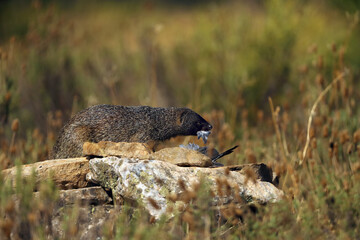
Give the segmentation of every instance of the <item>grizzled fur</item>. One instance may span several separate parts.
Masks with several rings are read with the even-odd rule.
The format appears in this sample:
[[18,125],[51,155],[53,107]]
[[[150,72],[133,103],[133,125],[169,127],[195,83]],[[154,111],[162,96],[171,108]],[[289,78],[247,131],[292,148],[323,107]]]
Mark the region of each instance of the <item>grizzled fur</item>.
[[64,158],[78,157],[82,155],[82,147],[84,142],[98,142],[102,141],[125,142],[140,142],[147,143],[163,141],[179,135],[196,135],[199,130],[207,131],[211,130],[212,126],[198,114],[187,108],[155,108],[147,106],[128,106],[106,105],[96,105],[88,108],[78,113],[63,127],[55,144],[53,150],[51,157],[55,159]]

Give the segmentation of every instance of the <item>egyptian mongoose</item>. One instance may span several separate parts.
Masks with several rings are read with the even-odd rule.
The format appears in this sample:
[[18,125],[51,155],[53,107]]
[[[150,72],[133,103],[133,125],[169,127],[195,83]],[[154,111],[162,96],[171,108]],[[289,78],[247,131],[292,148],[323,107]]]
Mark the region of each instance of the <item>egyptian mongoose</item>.
[[81,111],[71,118],[69,122],[62,128],[53,149],[51,156],[52,159],[78,157],[82,155],[83,142],[98,142],[102,141],[125,142],[136,142],[147,143],[160,142],[176,136],[197,135],[198,133],[211,130],[212,126],[198,114],[190,109],[173,107],[167,108],[157,108],[146,106],[129,106],[107,105],[96,105]]

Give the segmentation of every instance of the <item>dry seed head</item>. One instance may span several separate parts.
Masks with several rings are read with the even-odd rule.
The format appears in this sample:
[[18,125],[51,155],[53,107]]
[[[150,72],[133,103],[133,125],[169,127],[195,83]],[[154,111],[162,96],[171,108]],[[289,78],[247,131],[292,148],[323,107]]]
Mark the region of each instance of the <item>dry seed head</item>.
[[314,167],[316,163],[315,160],[311,159],[310,158],[309,162],[312,168],[313,167]]
[[37,217],[35,213],[28,213],[27,217],[28,221],[32,224],[35,224],[37,219]]
[[311,141],[311,147],[312,149],[316,149],[317,147],[317,143],[316,138],[313,138]]
[[162,179],[155,177],[155,182],[159,185],[161,186],[164,185],[164,181]]
[[302,79],[302,82],[301,80],[299,86],[299,90],[302,94],[305,90],[305,83]]
[[324,125],[322,129],[322,136],[325,138],[329,136],[329,129],[328,125]]
[[154,209],[158,210],[162,209],[161,208],[157,203],[155,200],[150,197],[148,197],[148,200],[150,204]]
[[301,104],[303,108],[306,108],[308,105],[308,98],[306,95],[302,100]]
[[5,94],[5,102],[9,102],[11,98],[11,94],[12,93],[8,92]]
[[192,187],[194,191],[198,191],[200,187],[201,183],[200,185],[200,182],[194,182],[192,186]]
[[243,214],[243,210],[237,207],[234,209],[234,211],[237,216],[241,216]]
[[38,0],[36,0],[32,2],[32,7],[37,10],[41,8],[41,2]]
[[282,172],[285,173],[286,171],[290,174],[294,174],[295,171],[292,165],[290,164],[288,164],[284,163],[283,166],[287,168],[285,169],[283,169]]
[[192,200],[196,198],[197,195],[196,194],[194,191],[187,191],[183,193],[182,197],[182,201],[186,203],[188,203]]
[[284,112],[282,116],[282,118],[284,125],[288,125],[290,121],[290,117],[288,113],[286,112]]
[[76,224],[71,224],[69,230],[69,235],[72,236],[76,236],[78,232],[78,228],[77,228]]
[[245,109],[243,110],[241,115],[242,119],[247,119],[248,117],[248,111],[249,110]]
[[[338,91],[341,89],[341,82],[339,81],[335,83],[335,86]],[[339,74],[338,72],[337,76]]]
[[293,134],[294,136],[298,136],[299,132],[299,124],[296,122],[294,122],[293,127]]
[[308,49],[308,52],[311,53],[316,53],[317,52],[317,48],[318,48],[316,44],[311,45]]
[[316,66],[320,71],[322,69],[324,64],[323,59],[322,55],[321,57],[320,55],[317,60]]
[[323,188],[326,188],[327,186],[327,182],[325,178],[323,177],[321,180],[321,184]]
[[258,110],[257,113],[257,117],[258,123],[259,123],[263,122],[264,118],[264,112],[262,110]]
[[353,135],[353,142],[356,144],[360,142],[360,129],[359,129],[355,131]]
[[251,149],[247,148],[245,151],[246,159],[248,163],[257,163],[257,160],[255,155]]
[[332,131],[332,139],[337,139],[338,135],[338,131],[335,127]]
[[344,129],[346,130],[342,130],[340,133],[340,143],[343,144],[348,141],[350,140],[350,136],[349,135],[348,130]]
[[182,202],[179,202],[177,205],[178,211],[182,212],[185,211],[186,207],[186,204]]
[[149,219],[149,222],[150,224],[154,224],[156,222],[156,218],[153,216],[152,215]]
[[4,59],[6,61],[8,58],[8,53],[6,52],[5,51],[2,55],[2,59]]
[[183,221],[187,223],[191,226],[194,224],[194,218],[192,214],[187,211],[183,214],[182,219]]
[[226,209],[221,209],[220,211],[222,216],[226,219],[228,220],[229,219],[233,217],[233,215],[230,209],[228,208],[224,208]]
[[349,191],[350,187],[350,184],[349,183],[345,178],[343,182],[343,186],[345,190],[345,191]]
[[10,149],[10,154],[15,154],[17,149],[16,146],[11,146]]
[[345,53],[346,50],[344,46],[340,46],[342,47],[339,49],[339,62],[341,65],[344,61],[344,57]]
[[356,162],[356,164],[355,162],[353,166],[354,172],[359,172],[360,170],[360,162]]
[[238,97],[237,104],[239,107],[244,107],[245,103],[245,101],[241,96],[239,99]]
[[15,202],[13,201],[8,201],[7,205],[6,203],[5,212],[7,214],[12,214],[10,213],[14,212],[15,208]]
[[352,154],[354,146],[352,143],[350,143],[347,148],[347,154],[350,154],[348,155]]
[[17,132],[19,128],[19,120],[18,119],[14,119],[12,123],[11,129],[13,132]]
[[339,144],[336,142],[335,141],[334,148],[334,152],[335,156],[337,156],[339,152]]
[[237,184],[234,188],[234,195],[237,203],[243,203],[243,200],[241,196],[239,187]]
[[248,180],[251,180],[255,185],[257,176],[256,174],[254,170],[255,169],[253,169],[249,167],[246,167],[244,168],[245,178],[246,176],[245,180],[245,184],[247,184]]
[[222,181],[218,178],[216,178],[217,188],[217,192],[220,197],[224,196],[223,195],[222,186]]
[[323,124],[323,118],[320,116],[315,116],[313,121],[315,126],[317,127],[321,127]]
[[166,210],[167,213],[173,213],[174,209],[174,207],[170,205],[169,205]]
[[276,175],[276,176],[280,176],[281,175],[283,171],[282,172],[282,168],[280,164],[276,164],[274,170],[274,171]]
[[275,114],[277,119],[279,118],[279,114],[281,110],[280,106],[277,106],[275,110]]
[[238,218],[234,218],[231,222],[232,225],[236,225],[240,223],[240,220]]
[[315,137],[315,128],[313,127],[311,127],[309,133],[309,135],[311,139]]
[[305,65],[300,66],[298,69],[298,71],[302,74],[307,74],[308,72],[308,66],[304,64]]
[[329,147],[328,150],[329,158],[331,159],[333,156],[333,148]]
[[310,159],[312,158],[312,149],[310,148],[307,152],[307,158]]
[[228,176],[230,173],[230,169],[228,167],[224,169],[225,176]]
[[179,179],[178,182],[179,186],[182,191],[186,191],[187,190],[186,185],[184,181],[185,180]]
[[337,47],[335,43],[331,44],[331,49],[333,53],[336,53],[337,49]]
[[349,98],[350,93],[349,88],[345,86],[342,90],[342,96],[343,96],[345,100]]
[[54,131],[53,133],[52,131],[48,133],[47,137],[48,141],[55,141],[55,136]]
[[3,220],[1,223],[1,228],[7,238],[10,239],[11,232],[13,228],[14,224],[14,221],[11,219],[10,218]]
[[315,80],[316,84],[320,86],[321,88],[323,86],[324,82],[324,78],[322,74],[317,74]]

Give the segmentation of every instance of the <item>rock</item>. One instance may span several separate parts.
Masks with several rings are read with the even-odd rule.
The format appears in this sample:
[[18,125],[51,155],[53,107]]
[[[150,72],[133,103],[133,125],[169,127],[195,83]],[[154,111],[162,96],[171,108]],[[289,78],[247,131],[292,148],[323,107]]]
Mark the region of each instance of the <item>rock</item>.
[[[105,232],[106,226],[110,225],[116,221],[121,211],[121,208],[110,205],[100,205],[98,206],[82,206],[77,209],[78,213],[74,223],[76,223],[76,233],[72,234],[72,239],[88,240],[89,239],[103,239]],[[69,207],[64,207],[56,210],[53,215],[51,221],[52,234],[47,238],[52,239],[63,239],[70,234],[65,234],[64,229],[64,217],[68,215],[67,211]]]
[[[151,215],[158,219],[161,215],[165,213],[169,202],[167,198],[170,193],[180,194],[185,187],[179,185],[179,181],[184,183],[187,189],[192,189],[193,183],[198,183],[200,178],[204,179],[208,183],[215,195],[213,202],[217,204],[225,203],[232,199],[239,197],[248,201],[255,201],[263,203],[279,201],[283,197],[283,192],[270,183],[254,179],[249,180],[244,174],[230,169],[219,168],[179,167],[170,163],[156,160],[138,160],[114,157],[107,157],[105,158],[95,158],[90,160],[89,164],[90,172],[87,176],[87,178],[97,182],[102,186],[107,188],[111,188],[114,197],[119,196],[129,200],[142,202]],[[221,182],[230,187],[230,193],[226,197],[218,193],[217,188],[217,183]],[[155,201],[157,206],[153,206]]]
[[129,158],[142,159],[144,160],[149,159],[152,152],[146,144],[142,143],[136,143],[118,142],[100,141],[102,142],[96,143],[85,142],[83,146],[83,156],[115,156]]
[[[57,186],[61,189],[65,189],[80,188],[89,186],[89,182],[86,181],[86,175],[89,171],[89,161],[85,158],[76,158],[72,159],[65,159],[49,160],[21,166],[22,178],[26,179],[30,179],[34,170],[36,177],[36,187],[41,182],[45,181],[47,178],[51,177]],[[15,167],[1,171],[5,181],[11,181],[14,187],[15,186],[15,182],[17,170],[17,167]]]
[[179,166],[192,166],[207,167],[212,165],[211,159],[203,154],[199,153],[200,152],[194,150],[177,147],[169,148],[165,148],[160,150],[156,152],[152,152],[149,147],[145,144],[141,143],[131,143],[121,142],[117,143],[104,141],[97,143],[93,143],[85,142],[83,148],[83,156],[100,156],[104,157],[111,156],[116,156],[124,158],[135,159],[148,160],[155,159],[168,162],[175,164]]
[[175,164],[179,166],[190,166],[207,167],[212,165],[212,163],[211,159],[207,156],[197,151],[189,149],[187,149],[179,147],[175,147],[171,148],[165,148],[153,153],[152,156],[153,159],[164,161]]
[[[53,201],[55,196],[53,194],[49,195],[43,192],[35,192],[32,199],[27,198],[24,202],[24,198],[20,197],[16,194],[12,195],[12,211],[5,212],[3,218],[15,219],[15,223],[11,231],[11,239],[38,239],[40,236],[35,234],[39,231],[37,224],[42,224],[42,228],[47,239],[64,239],[70,236],[65,234],[64,230],[74,227],[78,230],[72,235],[71,239],[95,239],[104,235],[103,229],[105,224],[109,224],[108,220],[112,223],[121,213],[121,209],[117,206],[110,204],[112,200],[101,186],[87,188],[64,190],[59,190],[59,197],[57,201]],[[27,218],[16,219],[21,216],[24,210],[22,205],[28,203],[37,206],[36,211],[37,220],[30,225]],[[0,239],[8,239],[2,235],[2,231],[0,231]]]
[[[101,205],[110,203],[112,200],[103,188],[99,186],[93,186],[95,187],[82,188],[80,189],[62,190],[59,193],[59,199],[56,204],[58,207],[62,207],[67,205],[78,204],[82,206],[91,205]],[[40,193],[34,193],[36,197]]]
[[272,183],[274,183],[273,180],[273,172],[271,168],[266,165],[262,163],[258,164],[257,163],[253,164],[236,165],[228,166],[224,166],[219,168],[227,168],[231,171],[237,171],[245,175],[249,175],[253,174],[251,172],[252,170],[254,175],[255,173],[255,178],[264,181]]

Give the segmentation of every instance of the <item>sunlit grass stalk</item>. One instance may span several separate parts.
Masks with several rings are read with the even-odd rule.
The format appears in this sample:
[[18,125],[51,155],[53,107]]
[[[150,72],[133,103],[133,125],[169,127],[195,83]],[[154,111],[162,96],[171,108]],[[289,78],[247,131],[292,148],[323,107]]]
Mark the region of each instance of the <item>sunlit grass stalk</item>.
[[310,112],[307,129],[307,138],[305,146],[303,151],[302,160],[301,158],[299,164],[302,165],[303,161],[307,160],[306,159],[306,156],[310,142],[310,130],[312,121],[315,114],[315,109],[316,111],[317,106],[324,96],[331,88],[334,85],[339,81],[346,75],[348,71],[346,70],[340,74],[323,90],[318,97],[315,102]]

